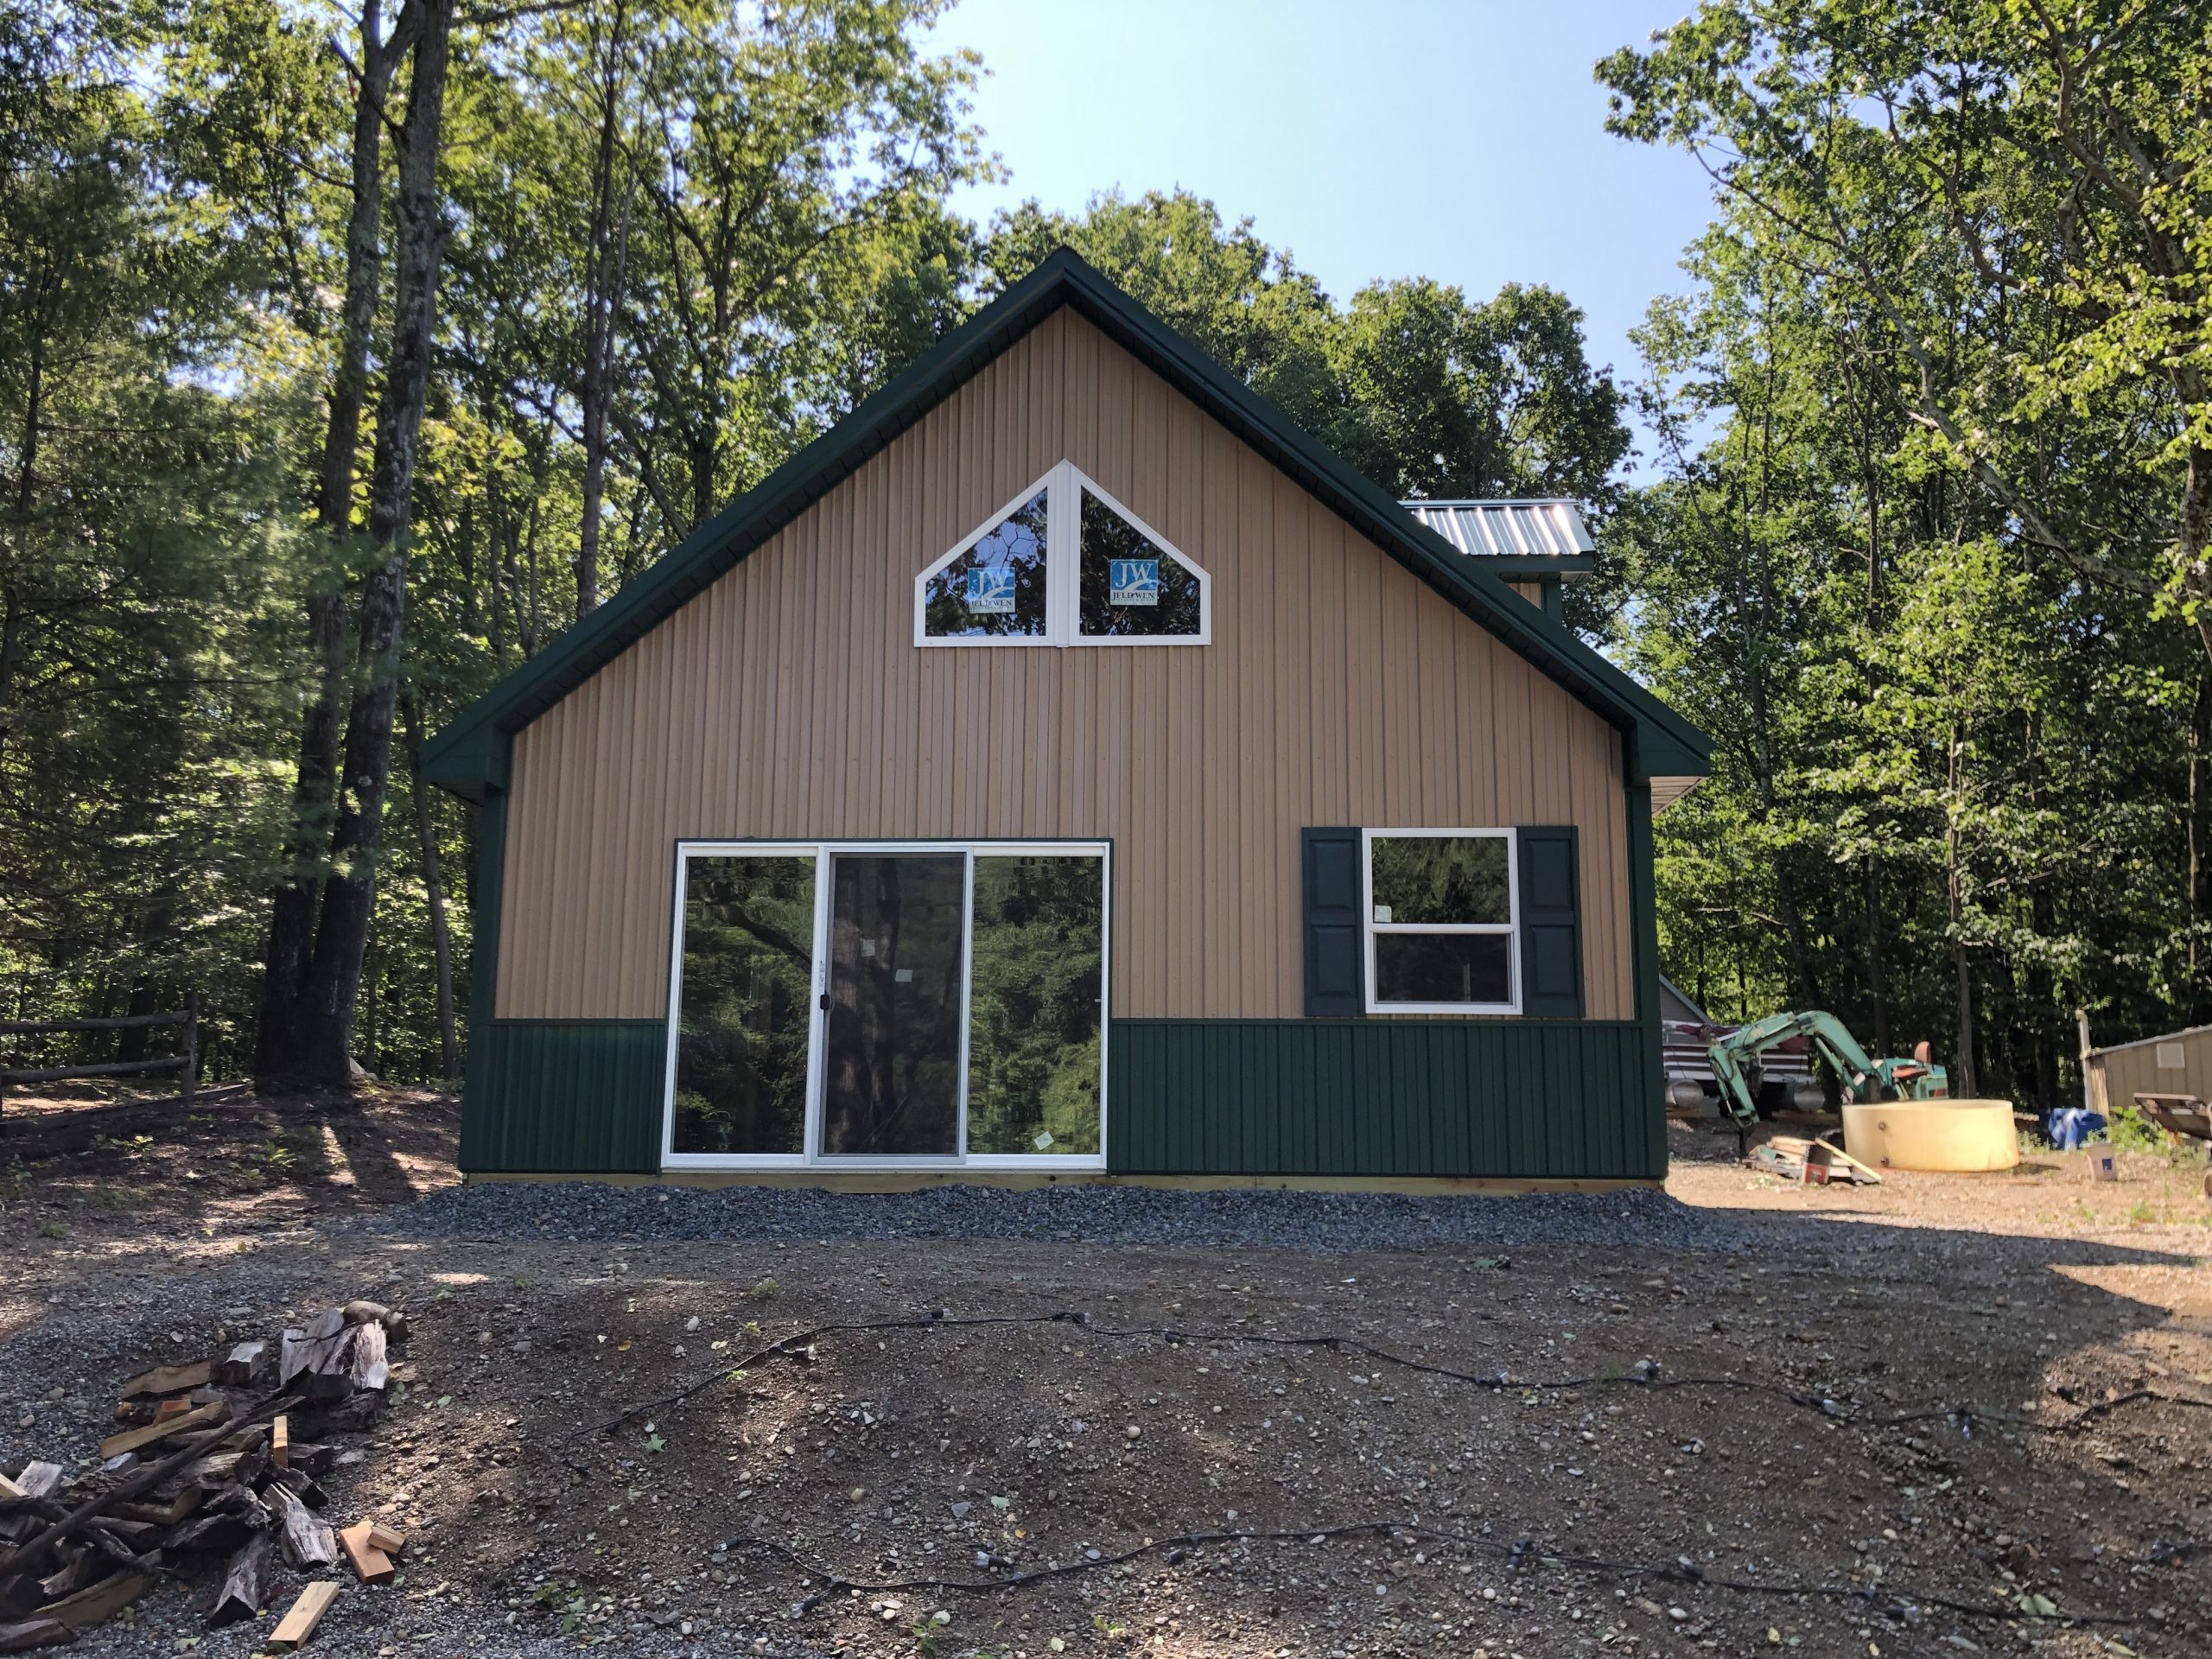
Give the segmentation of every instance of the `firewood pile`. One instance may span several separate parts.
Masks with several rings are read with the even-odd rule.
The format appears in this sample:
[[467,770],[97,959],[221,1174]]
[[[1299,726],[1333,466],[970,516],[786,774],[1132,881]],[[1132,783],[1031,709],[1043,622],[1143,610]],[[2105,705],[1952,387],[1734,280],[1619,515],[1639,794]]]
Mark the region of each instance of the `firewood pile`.
[[[244,1341],[218,1357],[151,1370],[125,1385],[97,1470],[79,1473],[59,1462],[33,1460],[11,1477],[0,1472],[0,1655],[61,1644],[104,1622],[193,1562],[211,1566],[227,1554],[227,1567],[205,1611],[211,1626],[258,1616],[272,1593],[280,1560],[310,1575],[346,1571],[365,1585],[389,1582],[403,1537],[370,1519],[334,1528],[319,1479],[339,1458],[334,1440],[373,1424],[393,1376],[389,1351],[408,1338],[405,1316],[373,1301],[325,1309],[301,1328],[284,1330],[278,1342]],[[264,1645],[282,1651],[303,1643],[343,1586],[334,1577],[310,1584]]]

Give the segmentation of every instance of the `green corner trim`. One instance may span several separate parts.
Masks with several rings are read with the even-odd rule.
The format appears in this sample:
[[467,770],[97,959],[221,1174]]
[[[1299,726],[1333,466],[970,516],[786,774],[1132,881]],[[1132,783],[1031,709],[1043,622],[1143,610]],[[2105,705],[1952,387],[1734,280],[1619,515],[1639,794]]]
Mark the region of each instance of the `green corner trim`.
[[[474,800],[505,782],[505,748],[498,737],[519,730],[812,505],[938,403],[1061,307],[1069,305],[1540,670],[1632,735],[1631,777],[1705,773],[1711,743],[1702,733],[1552,617],[1520,598],[1499,575],[1459,553],[1388,494],[1263,401],[1071,251],[1063,249],[918,359],[850,415],[701,528],[540,654],[472,703],[423,747],[424,774],[433,782]],[[1643,770],[1643,755],[1663,752],[1679,760],[1664,771]]]

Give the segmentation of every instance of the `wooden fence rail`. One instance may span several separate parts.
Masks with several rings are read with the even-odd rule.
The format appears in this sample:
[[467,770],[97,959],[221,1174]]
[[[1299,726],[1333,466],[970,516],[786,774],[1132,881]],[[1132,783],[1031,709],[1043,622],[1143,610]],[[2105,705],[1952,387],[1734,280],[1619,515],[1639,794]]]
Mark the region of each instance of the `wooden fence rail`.
[[175,1026],[182,1027],[178,1053],[144,1059],[58,1067],[0,1069],[0,1093],[6,1086],[173,1070],[181,1071],[180,1096],[188,1104],[196,1094],[199,1077],[199,1034],[200,998],[194,993],[182,1009],[143,1015],[112,1018],[28,1022],[0,1022],[0,1036],[31,1036]]

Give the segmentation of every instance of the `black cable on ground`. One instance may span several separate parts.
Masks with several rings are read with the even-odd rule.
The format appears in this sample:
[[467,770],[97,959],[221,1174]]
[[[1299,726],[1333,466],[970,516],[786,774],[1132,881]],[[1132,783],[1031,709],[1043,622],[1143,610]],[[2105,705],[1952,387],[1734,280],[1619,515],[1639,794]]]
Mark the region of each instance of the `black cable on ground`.
[[932,1590],[978,1594],[995,1593],[1090,1571],[1108,1569],[1155,1554],[1223,1543],[1310,1542],[1368,1535],[1399,1535],[1461,1547],[1502,1558],[1511,1573],[1525,1571],[1532,1563],[1632,1580],[1648,1579],[1757,1595],[1856,1601],[1885,1616],[1904,1619],[1923,1609],[1939,1609],[1963,1618],[2011,1624],[2128,1626],[2140,1622],[2128,1616],[2059,1611],[2042,1615],[2014,1607],[1992,1607],[1885,1586],[1745,1580],[1715,1576],[1688,1563],[1625,1562],[1541,1549],[1529,1536],[1509,1546],[1491,1539],[1414,1522],[1368,1521],[1308,1529],[1192,1532],[1154,1540],[1116,1554],[1047,1565],[988,1580],[957,1579],[926,1574],[896,1580],[868,1580],[852,1578],[817,1565],[778,1541],[755,1536],[729,1540],[730,1547],[772,1554],[823,1586],[798,1604],[804,1613],[840,1592],[886,1592]]
[[1477,1374],[1395,1352],[1358,1338],[1336,1334],[1274,1336],[1252,1332],[1193,1331],[1174,1326],[1106,1327],[1093,1324],[1088,1313],[1068,1309],[1046,1314],[957,1316],[939,1308],[920,1317],[820,1325],[779,1339],[678,1392],[633,1406],[594,1427],[607,1433],[648,1414],[683,1403],[714,1385],[771,1359],[804,1357],[815,1342],[830,1336],[908,1330],[1070,1325],[1111,1340],[1157,1339],[1173,1344],[1195,1343],[1313,1349],[1361,1355],[1372,1361],[1495,1392],[1555,1392],[1608,1386],[1661,1389],[1698,1389],[1763,1394],[1841,1422],[1881,1430],[1925,1421],[1951,1421],[1969,1434],[1976,1421],[2048,1434],[2071,1433],[2094,1418],[2126,1405],[2145,1400],[2212,1411],[2212,1402],[2143,1388],[2088,1406],[2060,1422],[2046,1422],[1997,1413],[1969,1402],[1930,1407],[1880,1418],[1849,1410],[1833,1398],[1754,1379],[1700,1375],[1666,1376],[1656,1364],[1643,1361],[1632,1370],[1557,1379],[1517,1380],[1507,1373]]

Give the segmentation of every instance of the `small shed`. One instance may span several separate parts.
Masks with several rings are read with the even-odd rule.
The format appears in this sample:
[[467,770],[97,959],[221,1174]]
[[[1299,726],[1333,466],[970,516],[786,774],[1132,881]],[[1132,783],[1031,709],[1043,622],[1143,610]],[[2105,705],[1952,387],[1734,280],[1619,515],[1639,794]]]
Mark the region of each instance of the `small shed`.
[[2114,1108],[2132,1105],[2137,1094],[2188,1095],[2212,1102],[2212,1026],[2203,1026],[2087,1051],[2083,1058],[2088,1105],[2109,1116]]

